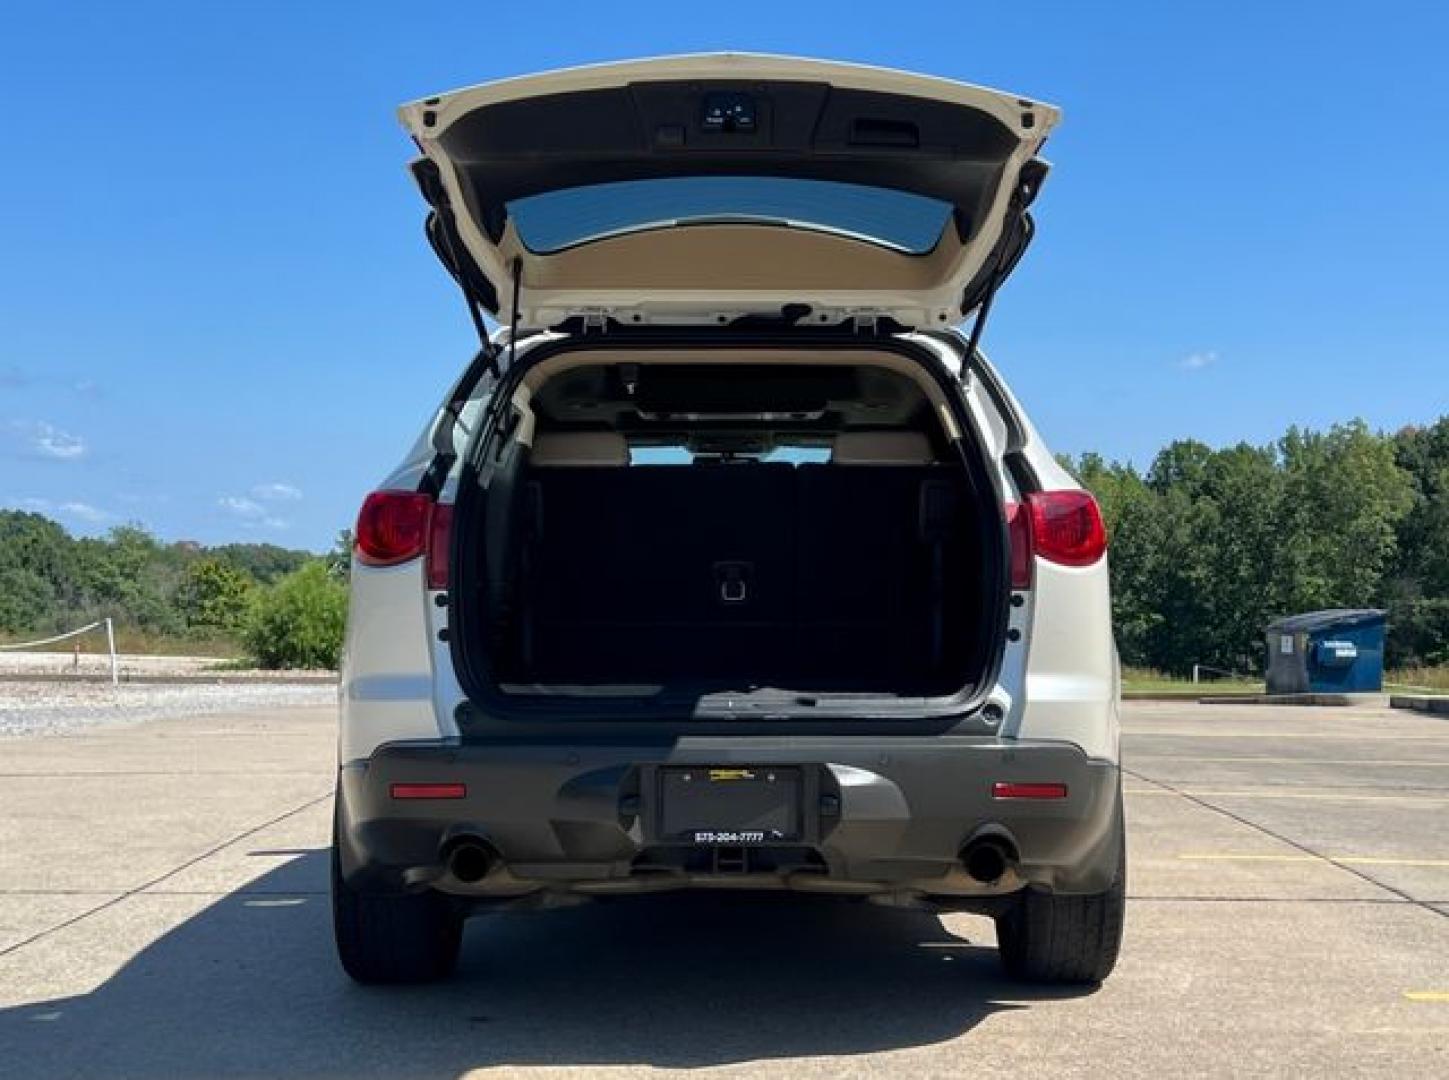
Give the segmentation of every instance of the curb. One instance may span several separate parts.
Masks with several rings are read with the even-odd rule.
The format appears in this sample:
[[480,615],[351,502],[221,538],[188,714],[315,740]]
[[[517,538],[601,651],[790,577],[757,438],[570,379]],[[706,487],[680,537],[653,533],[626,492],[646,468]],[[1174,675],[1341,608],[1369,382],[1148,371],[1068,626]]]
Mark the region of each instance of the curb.
[[1347,706],[1356,703],[1353,695],[1330,693],[1305,693],[1301,694],[1253,694],[1229,696],[1206,696],[1198,699],[1200,704],[1243,704],[1305,706]]
[[[262,675],[229,674],[224,672],[203,674],[128,674],[123,671],[120,680],[122,684],[141,685],[335,685],[338,681],[337,674],[290,674],[282,673]],[[101,684],[110,684],[109,673],[70,674],[53,672],[0,673],[0,683]]]
[[1449,695],[1396,695],[1390,695],[1389,705],[1393,708],[1406,709],[1439,715],[1449,715]]
[[[1122,691],[1121,698],[1125,701],[1174,702],[1195,703],[1207,700],[1196,692],[1147,691]],[[1225,694],[1216,696],[1212,700],[1229,700],[1236,701],[1252,699],[1261,696],[1250,692],[1244,692],[1240,694]]]

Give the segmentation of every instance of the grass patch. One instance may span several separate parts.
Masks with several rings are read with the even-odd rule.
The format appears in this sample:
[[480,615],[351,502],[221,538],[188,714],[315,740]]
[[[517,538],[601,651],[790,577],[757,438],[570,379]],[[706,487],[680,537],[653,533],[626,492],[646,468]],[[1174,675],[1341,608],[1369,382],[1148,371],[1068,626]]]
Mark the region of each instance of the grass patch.
[[[116,646],[119,653],[162,656],[190,656],[228,658],[235,657],[245,651],[237,641],[222,637],[165,636],[152,634],[137,630],[118,629],[116,633]],[[104,634],[99,637],[99,651],[104,651]]]
[[258,669],[258,664],[254,658],[244,655],[233,655],[206,665],[205,670],[209,672],[221,672],[252,671]]
[[1186,696],[1223,693],[1263,693],[1264,685],[1260,679],[1207,677],[1198,683],[1193,683],[1190,678],[1184,678],[1145,668],[1124,667],[1122,671],[1122,688],[1125,693],[1143,693],[1178,694]]
[[[1240,678],[1207,678],[1196,684],[1187,679],[1144,668],[1124,667],[1122,673],[1124,692],[1194,695],[1210,695],[1220,693],[1265,692],[1263,680]],[[1449,665],[1398,669],[1386,672],[1384,678],[1384,691],[1402,690],[1410,688],[1449,692]]]
[[1417,688],[1441,691],[1449,691],[1449,664],[1427,667],[1416,667],[1393,670],[1385,673],[1385,689],[1390,690]]
[[[138,655],[215,657],[220,659],[237,657],[245,651],[237,641],[222,637],[200,637],[161,635],[130,628],[116,627],[115,642],[118,653]],[[103,656],[107,654],[106,634],[103,625],[88,633],[36,648],[36,652],[70,652],[78,646],[83,656]],[[8,644],[50,637],[51,633],[36,632],[23,635],[0,633],[0,644]]]

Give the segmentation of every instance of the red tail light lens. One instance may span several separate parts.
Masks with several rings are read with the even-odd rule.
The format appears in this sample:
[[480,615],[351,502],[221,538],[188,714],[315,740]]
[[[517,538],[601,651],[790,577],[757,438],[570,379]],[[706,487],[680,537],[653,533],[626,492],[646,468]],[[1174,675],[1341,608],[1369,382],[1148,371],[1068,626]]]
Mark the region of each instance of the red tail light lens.
[[1009,541],[1010,582],[1012,589],[1029,589],[1032,583],[1033,554],[1029,512],[1020,503],[1006,503],[1005,510]]
[[449,559],[454,507],[450,504],[441,503],[434,506],[431,519],[427,552],[427,582],[430,589],[440,590],[449,587]]
[[356,550],[359,561],[371,566],[392,566],[411,560],[423,554],[429,539],[434,502],[428,496],[414,492],[394,491],[380,491],[369,494],[362,505],[355,530]]
[[1107,547],[1107,535],[1098,505],[1089,493],[1078,489],[1030,493],[1026,504],[1030,514],[1029,529],[1032,549],[1036,555],[1055,563],[1070,566],[1086,566],[1094,563],[1103,556]]

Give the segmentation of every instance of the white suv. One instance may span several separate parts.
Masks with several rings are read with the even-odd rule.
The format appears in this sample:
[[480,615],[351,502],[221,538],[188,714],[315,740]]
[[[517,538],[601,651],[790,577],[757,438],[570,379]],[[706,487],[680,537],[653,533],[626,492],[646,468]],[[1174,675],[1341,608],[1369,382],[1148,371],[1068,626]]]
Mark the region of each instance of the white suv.
[[1117,959],[1124,909],[1124,845],[1118,761],[1118,687],[1102,523],[1095,503],[1058,464],[975,344],[992,296],[1031,239],[1029,207],[1048,168],[1037,156],[1059,112],[1019,96],[878,68],[749,55],[705,55],[575,69],[470,88],[404,106],[401,118],[422,153],[412,169],[430,206],[426,234],[460,288],[483,345],[407,459],[365,503],[359,516],[343,692],[332,884],[337,944],[345,970],[361,981],[418,981],[451,971],[467,914],[498,907],[691,888],[794,890],[993,915],[1008,971],[1037,981],[1100,981]]

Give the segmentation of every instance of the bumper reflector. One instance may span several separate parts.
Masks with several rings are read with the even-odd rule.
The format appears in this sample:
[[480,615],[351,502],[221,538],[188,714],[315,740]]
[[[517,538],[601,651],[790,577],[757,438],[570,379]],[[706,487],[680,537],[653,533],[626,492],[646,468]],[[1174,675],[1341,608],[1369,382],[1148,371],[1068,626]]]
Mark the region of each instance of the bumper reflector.
[[1053,782],[1039,783],[995,782],[992,787],[992,797],[1000,799],[1063,799],[1067,797],[1067,784]]
[[466,797],[467,792],[466,785],[462,783],[393,783],[390,788],[390,794],[393,799],[461,799]]

